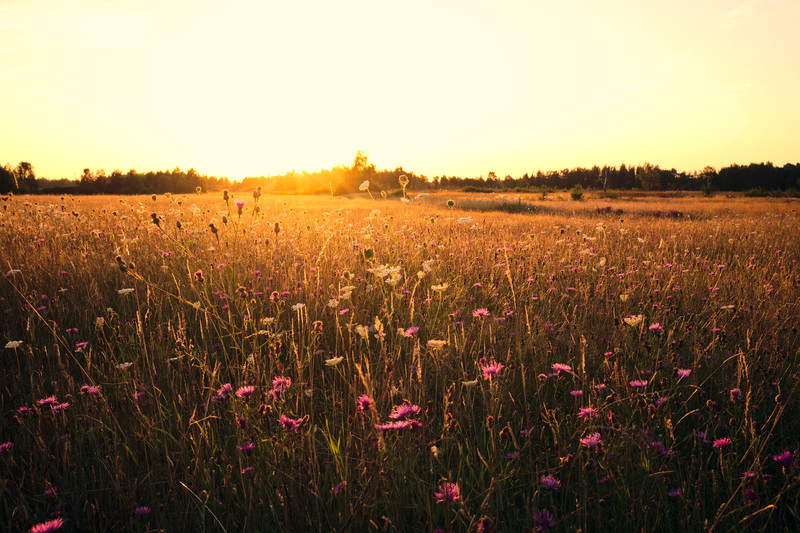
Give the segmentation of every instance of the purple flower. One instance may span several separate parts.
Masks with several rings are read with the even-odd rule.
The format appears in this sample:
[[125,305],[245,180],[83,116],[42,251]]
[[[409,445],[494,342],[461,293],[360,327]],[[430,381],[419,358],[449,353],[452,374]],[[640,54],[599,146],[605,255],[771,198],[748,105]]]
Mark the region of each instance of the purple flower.
[[217,396],[221,398],[225,398],[228,394],[232,392],[232,385],[229,383],[225,383],[217,392]]
[[581,445],[588,448],[593,449],[603,444],[603,442],[601,438],[600,433],[595,433],[580,439]]
[[81,351],[89,344],[88,341],[86,341],[82,342],[76,343],[75,348],[76,351]]
[[236,396],[243,399],[247,399],[254,391],[254,386],[251,385],[247,386],[243,386],[237,389]]
[[556,372],[558,373],[565,372],[571,372],[573,368],[568,365],[559,363],[557,363],[552,365],[552,369]]
[[58,518],[42,523],[34,525],[29,531],[29,533],[49,533],[55,531],[60,528],[63,524],[63,519]]
[[545,533],[550,531],[556,525],[556,521],[548,509],[542,509],[534,514],[533,519],[536,525],[535,531]]
[[500,373],[504,366],[500,363],[495,362],[493,358],[490,362],[480,367],[483,373],[484,379],[488,381],[494,378],[500,378],[504,377]]
[[596,408],[590,407],[584,407],[579,409],[578,418],[584,420],[592,418],[598,418],[599,414]]
[[794,455],[789,451],[785,451],[781,453],[773,456],[773,460],[779,463],[783,467],[791,467],[794,461]]
[[571,392],[570,390],[570,395],[576,398],[581,397],[583,396],[584,392],[583,390],[572,390]]
[[4,443],[0,444],[0,453],[10,450],[13,448],[13,442],[9,441]]
[[514,450],[514,451],[509,452],[506,456],[507,459],[513,461],[519,458],[520,454],[519,451]]
[[391,421],[383,424],[376,424],[375,428],[383,432],[393,431],[397,431],[405,429],[411,427],[412,421],[408,420],[399,420],[395,421]]
[[713,442],[713,447],[716,448],[721,448],[729,446],[731,444],[731,440],[728,438],[721,438],[714,441]]
[[137,516],[144,516],[150,513],[151,512],[151,508],[147,506],[140,506],[135,509],[134,514]]
[[245,207],[246,203],[244,200],[236,200],[235,203],[236,206],[239,212],[240,211]]
[[630,386],[636,388],[642,388],[647,386],[648,382],[647,380],[633,380],[629,382]]
[[691,373],[693,371],[690,369],[677,369],[677,375],[680,380],[687,378]]
[[247,442],[240,446],[239,447],[240,451],[241,451],[247,454],[251,454],[255,447],[253,442]]
[[347,481],[341,481],[335,486],[331,489],[331,493],[335,496],[339,494],[344,488],[346,488],[348,484]]
[[541,486],[544,488],[555,491],[559,490],[561,486],[561,482],[558,479],[551,475],[541,476]]
[[668,491],[667,495],[671,498],[679,498],[683,496],[683,492],[681,488],[673,488]]
[[434,492],[434,498],[436,499],[436,503],[456,503],[460,501],[460,492],[457,484],[449,482],[444,482],[440,484],[437,492]]
[[655,333],[659,333],[663,331],[663,329],[660,324],[661,323],[654,323],[649,326],[649,331],[651,331]]
[[241,472],[242,475],[248,475],[252,473],[253,471],[254,470],[252,466],[249,466],[242,469]]
[[402,419],[408,416],[414,416],[418,414],[421,409],[419,406],[415,405],[402,404],[393,408],[392,412],[389,416],[389,418],[397,420],[398,419]]

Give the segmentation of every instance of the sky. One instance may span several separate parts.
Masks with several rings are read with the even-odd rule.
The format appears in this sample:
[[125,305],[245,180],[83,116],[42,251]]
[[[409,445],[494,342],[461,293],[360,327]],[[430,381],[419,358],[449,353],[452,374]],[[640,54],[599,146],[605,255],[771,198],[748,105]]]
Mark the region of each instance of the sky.
[[651,163],[680,171],[770,161],[777,165],[800,162],[800,0],[596,0],[528,1],[234,0],[227,2],[195,0],[0,0],[0,164],[31,161],[38,178],[78,178],[83,168],[142,171],[179,168],[235,179],[352,164],[356,150],[362,150],[379,169],[401,167],[423,175],[502,176],[583,166]]

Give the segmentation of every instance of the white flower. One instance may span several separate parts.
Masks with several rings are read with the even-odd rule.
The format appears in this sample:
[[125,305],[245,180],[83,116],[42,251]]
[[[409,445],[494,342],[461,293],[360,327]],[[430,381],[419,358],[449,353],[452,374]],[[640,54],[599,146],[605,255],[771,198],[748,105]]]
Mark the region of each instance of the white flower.
[[306,305],[305,303],[298,303],[292,306],[292,308],[293,311],[299,311],[307,306]]
[[445,290],[449,287],[449,283],[445,283],[431,286],[432,291],[441,292]]
[[14,349],[18,347],[23,344],[23,341],[9,341],[5,346],[5,348]]
[[370,184],[368,180],[366,180],[360,184],[359,189],[360,191],[364,191],[369,189]]
[[624,323],[632,327],[638,326],[644,319],[644,315],[633,315],[626,317],[623,319]]
[[119,370],[125,370],[129,368],[134,363],[129,362],[126,362],[118,364],[117,363],[116,368]]
[[477,378],[476,380],[468,381],[464,381],[463,380],[462,385],[466,387],[471,387],[477,385],[478,381]]
[[427,341],[427,347],[432,348],[439,348],[447,344],[447,341],[443,340],[436,340],[432,339]]
[[341,356],[337,357],[335,357],[328,359],[325,360],[325,364],[328,366],[333,366],[337,365],[345,359]]
[[131,288],[124,288],[119,290],[118,289],[118,294],[122,295],[126,295],[130,293],[134,292],[135,289]]

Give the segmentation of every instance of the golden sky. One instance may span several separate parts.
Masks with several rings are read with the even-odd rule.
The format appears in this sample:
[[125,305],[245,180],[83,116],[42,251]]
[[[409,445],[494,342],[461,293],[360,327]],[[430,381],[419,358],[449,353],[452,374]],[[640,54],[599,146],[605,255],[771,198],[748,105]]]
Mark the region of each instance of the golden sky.
[[526,172],[581,166],[652,163],[684,171],[770,160],[777,165],[800,162],[800,0],[672,0],[382,1],[262,0],[229,2],[193,0],[0,0],[0,164],[29,160],[41,178],[78,177],[84,167],[141,171],[193,167],[202,173],[234,178],[327,168],[350,163],[356,150],[363,150],[379,168],[403,168],[427,175],[485,176],[489,171],[517,177]]

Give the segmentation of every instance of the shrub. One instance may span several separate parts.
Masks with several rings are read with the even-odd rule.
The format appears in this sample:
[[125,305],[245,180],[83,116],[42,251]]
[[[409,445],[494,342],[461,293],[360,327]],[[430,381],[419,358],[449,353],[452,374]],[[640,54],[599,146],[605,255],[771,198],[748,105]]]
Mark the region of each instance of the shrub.
[[572,200],[577,201],[583,200],[583,196],[584,192],[582,186],[579,184],[573,187],[570,191],[570,195],[572,199]]

